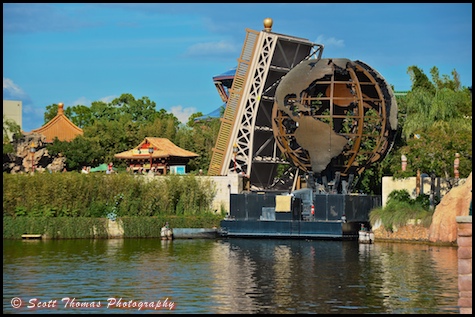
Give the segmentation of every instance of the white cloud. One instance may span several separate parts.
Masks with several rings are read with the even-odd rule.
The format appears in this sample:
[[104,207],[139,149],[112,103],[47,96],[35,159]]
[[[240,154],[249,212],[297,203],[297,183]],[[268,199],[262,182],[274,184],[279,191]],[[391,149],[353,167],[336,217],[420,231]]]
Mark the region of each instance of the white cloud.
[[113,101],[115,99],[119,97],[115,95],[111,95],[113,96],[108,96],[100,98],[99,101],[101,101],[105,103],[109,103]]
[[239,53],[241,46],[223,40],[218,42],[208,42],[195,44],[189,47],[186,52],[184,56],[208,56],[227,55],[225,56],[232,55],[236,55],[236,53]]
[[72,102],[72,106],[80,105],[89,106],[91,105],[91,101],[85,97],[83,97],[85,96],[81,97]]
[[176,117],[177,117],[180,122],[186,124],[189,118],[192,114],[197,112],[196,108],[191,107],[187,108],[183,108],[183,107],[179,105],[180,106],[175,106],[171,107],[170,112]]
[[318,44],[322,44],[326,47],[336,47],[340,48],[345,47],[344,40],[339,40],[333,37],[327,38],[323,35],[319,35],[316,41],[314,42]]
[[11,79],[3,77],[3,99],[19,99],[21,100],[26,99],[30,99],[27,93],[24,92],[19,86],[14,83]]
[[[71,101],[71,106],[82,105],[89,107],[92,105],[92,101],[84,96],[82,96],[72,102]],[[103,97],[98,100],[93,100],[95,101],[99,101],[103,102],[107,104],[118,97],[118,96],[113,95],[111,96],[107,96]]]
[[23,131],[29,131],[35,128],[41,127],[42,123],[42,119],[44,115],[45,109],[35,107],[29,95],[23,89],[13,82],[13,80],[3,77],[3,100],[18,100],[22,102],[22,123],[21,123]]

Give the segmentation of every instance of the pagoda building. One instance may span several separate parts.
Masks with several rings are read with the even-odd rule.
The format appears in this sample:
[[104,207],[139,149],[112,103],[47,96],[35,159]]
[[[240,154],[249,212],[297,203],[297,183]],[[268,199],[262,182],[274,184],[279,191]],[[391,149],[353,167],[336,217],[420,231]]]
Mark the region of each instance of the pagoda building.
[[75,125],[75,124],[68,119],[64,113],[64,107],[63,103],[59,103],[57,115],[47,123],[41,127],[33,130],[29,133],[36,133],[44,135],[46,139],[45,140],[46,143],[52,143],[56,137],[61,141],[71,141],[79,135],[83,135],[83,130]]
[[137,147],[114,155],[115,158],[126,160],[128,168],[132,171],[143,170],[152,170],[161,175],[166,175],[168,168],[172,174],[185,174],[186,165],[189,161],[191,159],[198,157],[199,155],[179,147],[166,138],[150,137],[146,137]]

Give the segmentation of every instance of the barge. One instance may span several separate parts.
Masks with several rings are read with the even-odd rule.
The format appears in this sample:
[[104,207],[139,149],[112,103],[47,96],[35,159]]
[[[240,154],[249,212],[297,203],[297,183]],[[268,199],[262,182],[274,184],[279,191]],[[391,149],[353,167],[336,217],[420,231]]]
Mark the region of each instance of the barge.
[[372,209],[381,206],[381,196],[377,195],[345,194],[327,194],[315,193],[311,188],[304,188],[291,193],[265,192],[230,194],[230,212],[220,224],[220,236],[225,237],[256,238],[282,238],[317,239],[358,240],[361,227],[370,228],[369,214]]

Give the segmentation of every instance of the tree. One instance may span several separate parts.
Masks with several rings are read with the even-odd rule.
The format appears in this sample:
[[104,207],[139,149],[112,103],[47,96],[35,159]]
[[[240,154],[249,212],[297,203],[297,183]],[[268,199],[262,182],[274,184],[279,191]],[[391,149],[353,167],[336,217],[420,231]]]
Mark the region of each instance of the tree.
[[454,69],[453,73],[454,79],[450,80],[447,75],[440,79],[437,67],[431,69],[432,78],[435,84],[431,83],[419,68],[415,66],[410,66],[408,72],[412,73],[411,78],[413,80],[412,89],[406,96],[403,110],[404,118],[403,136],[408,139],[414,134],[419,133],[428,128],[438,121],[449,121],[452,119],[460,118],[471,112],[471,97],[467,88],[461,90],[458,75]]
[[66,159],[66,164],[69,170],[80,170],[82,166],[91,166],[93,167],[105,162],[106,152],[101,146],[98,138],[86,138],[83,136],[78,136],[71,141],[59,141],[56,137],[52,144],[46,146],[51,156],[58,156],[60,152]]
[[175,143],[174,140],[178,126],[175,125],[177,121],[173,117],[165,116],[162,118],[158,117],[157,116],[153,122],[140,128],[139,133],[141,139],[140,141],[147,137],[155,137],[166,138]]
[[91,103],[91,105],[92,121],[93,123],[99,121],[110,121],[118,119],[119,113],[118,109],[102,101],[95,101]]
[[[464,178],[468,176],[472,170],[472,133],[471,120],[462,119],[446,122],[439,121],[421,133],[419,138],[413,138],[408,140],[407,145],[401,147],[400,152],[405,154],[408,160],[408,165],[411,171],[415,172],[419,170],[428,174],[433,173],[442,177],[454,177],[453,170],[453,164],[456,152],[460,154],[460,168],[459,166],[460,177]],[[396,175],[400,169],[400,162],[399,167],[393,171]]]
[[[461,153],[460,176],[466,178],[471,171],[472,150],[471,143],[472,128],[471,113],[472,106],[470,89],[461,87],[457,71],[452,72],[453,80],[446,75],[440,77],[437,67],[431,68],[432,84],[419,68],[412,65],[409,69],[413,81],[412,90],[402,99],[398,101],[398,123],[401,133],[395,144],[393,154],[382,162],[386,172],[398,177],[416,176],[417,169],[426,174],[434,173],[439,176],[446,177],[453,175],[453,162],[455,153]],[[400,158],[403,153],[408,159],[408,168],[406,172],[401,172],[401,162]]]
[[3,118],[3,154],[14,153],[15,149],[11,142],[10,136],[13,140],[14,140],[18,139],[21,135],[21,129],[19,125],[13,120],[12,119],[8,119],[4,113]]
[[190,127],[194,127],[196,125],[195,120],[195,119],[200,117],[203,116],[202,112],[195,112],[197,113],[193,113],[188,119],[186,126]]
[[113,162],[118,164],[123,163],[114,158],[115,154],[128,150],[133,147],[137,146],[140,141],[142,141],[136,133],[139,129],[138,124],[127,119],[127,115],[117,120],[108,121],[102,120],[96,122],[91,126],[84,129],[84,138],[92,142],[97,143],[101,150],[102,155],[100,163]]
[[123,94],[118,98],[114,99],[109,106],[117,109],[117,115],[120,116],[125,115],[129,115],[131,120],[140,124],[144,124],[153,122],[157,115],[155,102],[150,101],[148,97],[143,97],[137,101],[131,94]]
[[[176,140],[176,144],[181,147],[191,151],[199,155],[199,157],[190,160],[188,164],[190,170],[197,170],[201,169],[205,172],[208,170],[211,159],[212,149],[215,145],[216,140],[219,132],[220,125],[220,121],[217,117],[212,119],[198,122],[188,122],[187,126],[180,128],[177,133]],[[193,118],[200,117],[201,113],[199,112],[192,115]]]
[[80,128],[85,128],[83,127],[90,126],[93,122],[93,117],[91,109],[89,107],[82,105],[77,105],[72,107],[68,107],[67,110],[70,110],[71,114],[69,116],[65,110],[65,115],[77,126]]
[[430,71],[432,78],[436,88],[440,90],[444,88],[448,88],[449,90],[456,91],[460,91],[462,88],[460,81],[460,78],[458,74],[455,69],[452,72],[453,79],[450,79],[449,76],[445,74],[440,78],[438,69],[434,66]]
[[411,91],[413,91],[419,88],[430,93],[434,93],[435,89],[434,85],[430,82],[429,78],[425,75],[423,71],[416,66],[409,66],[407,72],[410,76],[412,82]]
[[50,121],[57,115],[58,111],[58,104],[53,104],[46,106],[46,110],[44,114],[44,124],[48,123]]

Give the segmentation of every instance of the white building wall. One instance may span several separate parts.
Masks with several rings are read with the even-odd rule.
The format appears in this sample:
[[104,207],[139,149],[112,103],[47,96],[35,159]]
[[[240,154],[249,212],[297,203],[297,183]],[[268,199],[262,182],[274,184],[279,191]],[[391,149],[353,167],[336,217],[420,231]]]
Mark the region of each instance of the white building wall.
[[226,176],[202,176],[205,177],[209,177],[215,183],[217,192],[212,206],[215,213],[220,213],[223,209],[226,213],[230,213],[230,194],[235,194],[243,192],[243,179],[241,175],[235,173],[231,173]]
[[[389,195],[392,191],[405,189],[408,191],[412,198],[416,198],[416,177],[410,177],[402,179],[395,179],[391,176],[387,176],[382,178],[382,206],[385,207]],[[442,198],[449,190],[449,183],[447,179],[443,178],[435,178],[435,189],[436,195]],[[420,192],[429,195],[430,193],[430,177],[421,177],[421,188]],[[459,184],[465,181],[467,179],[460,179]]]
[[[16,122],[20,127],[21,130],[22,128],[22,101],[16,100],[3,100],[3,113],[6,118],[6,119],[10,119]],[[12,136],[10,132],[9,135],[10,141]]]

